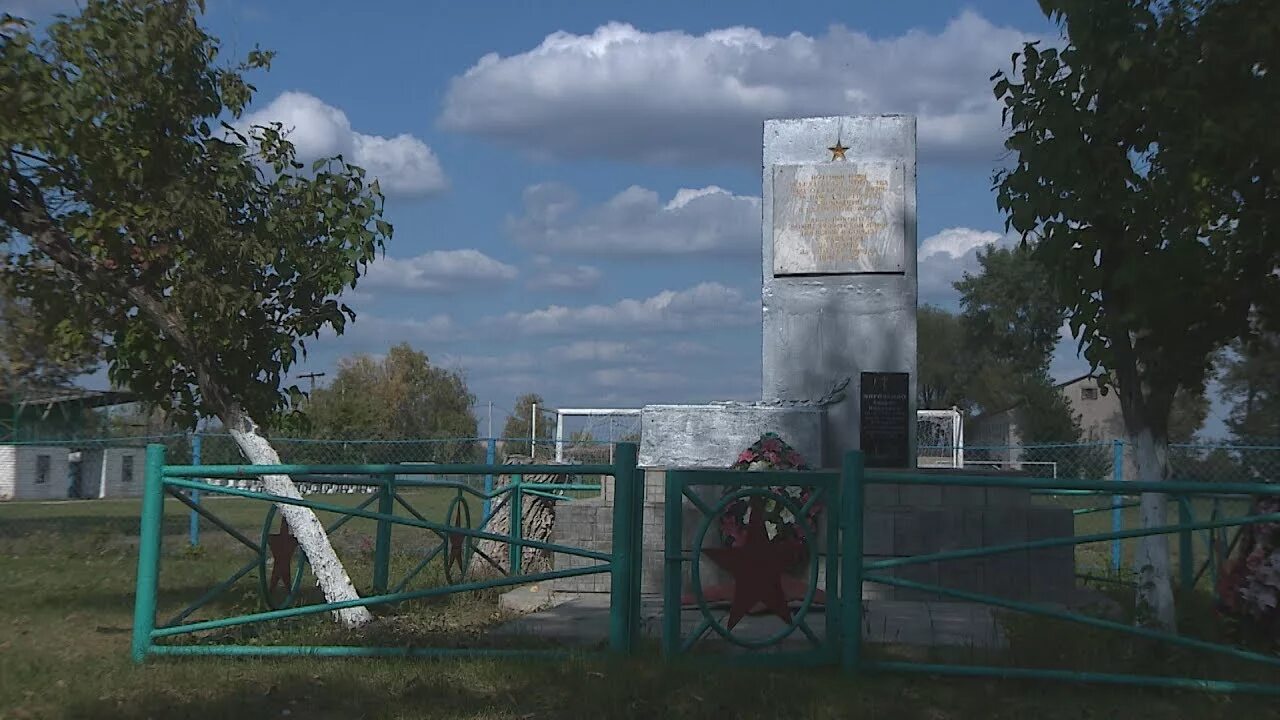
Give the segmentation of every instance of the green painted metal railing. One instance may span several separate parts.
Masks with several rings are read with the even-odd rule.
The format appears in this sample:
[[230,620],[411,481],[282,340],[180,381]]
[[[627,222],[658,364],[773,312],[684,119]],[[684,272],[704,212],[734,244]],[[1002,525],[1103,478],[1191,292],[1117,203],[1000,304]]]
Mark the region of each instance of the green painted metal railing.
[[[1280,522],[1280,512],[1218,519],[1216,506],[1211,520],[1195,520],[1190,498],[1197,497],[1280,495],[1280,484],[1251,483],[1069,481],[988,476],[953,476],[864,470],[860,451],[847,454],[842,469],[842,488],[847,521],[843,526],[843,579],[845,588],[861,588],[866,581],[1093,627],[1280,669],[1280,657],[1232,646],[1126,624],[1041,605],[908,580],[881,572],[907,566],[992,556],[1005,553],[1168,534],[1178,535],[1180,587],[1190,591],[1197,579],[1192,554],[1194,533],[1253,524]],[[962,549],[872,561],[861,558],[861,511],[866,486],[887,484],[965,487],[1016,488],[1055,494],[1116,494],[1160,493],[1172,496],[1178,505],[1179,523],[1162,526]],[[1262,683],[1182,677],[1105,673],[1057,669],[963,665],[867,659],[864,655],[862,635],[853,622],[843,637],[842,665],[850,671],[877,671],[962,676],[1053,680],[1228,692],[1247,692],[1280,695],[1280,683]],[[860,600],[860,592],[846,591],[842,595],[847,607]],[[858,618],[857,609],[846,610],[846,617]]]
[[[408,600],[607,572],[613,577],[608,646],[613,653],[631,653],[639,632],[639,550],[643,479],[636,466],[636,445],[618,444],[612,465],[389,464],[357,465],[166,465],[164,445],[148,445],[143,499],[132,646],[132,658],[139,663],[151,655],[281,656],[286,655],[392,657],[470,655],[519,655],[562,656],[561,651],[340,646],[171,645],[156,642],[165,638],[289,618],[327,613],[346,608],[397,604]],[[372,595],[354,600],[291,607],[305,568],[300,563],[284,602],[273,606],[265,583],[266,543],[275,508],[287,504],[340,515],[326,530],[331,532],[355,517],[376,521]],[[162,550],[162,523],[166,493],[252,551],[256,557],[159,627],[156,618]],[[607,553],[523,538],[520,511],[524,494],[562,500],[566,491],[599,489],[595,484],[528,483],[525,474],[567,474],[612,476],[615,482],[612,551]],[[446,548],[451,538],[461,538],[472,551],[476,540],[491,540],[509,545],[508,569],[503,577],[407,591],[406,585]],[[265,475],[290,475],[308,482],[376,487],[376,493],[355,507],[212,484],[209,479],[250,479]],[[268,610],[224,618],[184,623],[197,610],[207,605],[257,568]],[[274,503],[258,543],[210,511],[194,493],[245,498]],[[396,586],[389,588],[393,530],[396,525],[430,531],[441,540]],[[399,488],[441,488],[456,492],[444,523],[429,521],[397,492]],[[535,573],[522,573],[521,558],[524,547],[596,560],[592,566]],[[437,475],[512,476],[513,482],[495,490],[477,490],[466,483],[413,477]],[[470,513],[463,494],[486,502],[498,500],[476,528],[469,527]],[[483,530],[504,504],[511,508],[509,531],[503,535]],[[395,514],[398,504],[409,516]],[[457,513],[466,519],[455,525]],[[366,509],[376,501],[377,510]]]

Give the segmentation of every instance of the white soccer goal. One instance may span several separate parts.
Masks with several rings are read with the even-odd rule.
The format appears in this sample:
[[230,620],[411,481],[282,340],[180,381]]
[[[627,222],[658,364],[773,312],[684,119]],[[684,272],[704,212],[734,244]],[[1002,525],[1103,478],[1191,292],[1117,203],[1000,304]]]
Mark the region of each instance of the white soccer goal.
[[963,435],[963,414],[955,408],[944,410],[917,410],[917,441],[918,467],[930,467],[961,468],[965,467]]
[[614,446],[622,437],[639,432],[640,409],[599,408],[569,408],[556,410],[555,459],[557,463],[565,462],[565,447],[575,445],[573,438],[566,439],[566,420],[573,418],[584,418],[585,422],[578,433],[590,435],[598,443],[607,446],[608,463],[612,463]]

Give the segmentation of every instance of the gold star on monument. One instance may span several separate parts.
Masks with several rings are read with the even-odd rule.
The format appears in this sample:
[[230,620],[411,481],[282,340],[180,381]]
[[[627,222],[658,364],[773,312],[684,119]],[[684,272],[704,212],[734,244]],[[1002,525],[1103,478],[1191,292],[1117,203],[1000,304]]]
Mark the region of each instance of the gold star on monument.
[[849,148],[842,145],[841,141],[839,139],[836,145],[828,148],[832,155],[831,161],[835,161],[836,159],[845,160],[845,153]]

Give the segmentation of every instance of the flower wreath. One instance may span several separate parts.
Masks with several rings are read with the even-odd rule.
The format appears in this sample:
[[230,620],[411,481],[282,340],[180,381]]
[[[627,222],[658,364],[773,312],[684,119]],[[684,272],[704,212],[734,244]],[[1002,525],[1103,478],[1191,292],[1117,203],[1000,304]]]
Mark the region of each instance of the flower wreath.
[[[767,498],[762,505],[765,530],[770,541],[794,545],[798,556],[804,560],[805,536],[813,538],[821,510],[821,502],[814,502],[806,514],[804,529],[799,528],[793,512],[776,499]],[[801,456],[775,433],[766,433],[757,442],[741,453],[730,469],[737,470],[809,470]],[[745,541],[751,508],[749,498],[740,498],[727,506],[720,519],[720,538],[723,545],[730,547]],[[804,507],[812,495],[813,488],[790,485],[769,488],[772,492],[789,498],[798,509]],[[726,493],[736,492],[738,488],[730,488]]]
[[[1217,605],[1220,613],[1241,622],[1243,630],[1262,635],[1271,642],[1280,642],[1280,523],[1261,523],[1243,527],[1237,549],[1220,570],[1217,586]],[[1256,498],[1251,514],[1260,515],[1280,512],[1280,497]]]

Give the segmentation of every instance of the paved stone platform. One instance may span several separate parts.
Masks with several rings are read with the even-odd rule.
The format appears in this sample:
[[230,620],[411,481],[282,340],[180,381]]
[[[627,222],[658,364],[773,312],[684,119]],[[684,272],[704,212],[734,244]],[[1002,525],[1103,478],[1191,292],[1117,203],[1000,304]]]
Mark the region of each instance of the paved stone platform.
[[[1005,638],[991,608],[977,604],[900,600],[866,600],[865,605],[864,642],[897,646],[1001,648],[1005,645]],[[603,592],[577,595],[557,594],[550,607],[529,614],[500,626],[491,632],[497,635],[534,636],[572,646],[591,646],[607,643],[609,626],[609,596]],[[782,625],[782,620],[768,615],[745,617],[734,630],[735,635],[746,640],[760,640],[775,634]],[[641,634],[656,639],[661,637],[662,602],[659,596],[643,596],[642,602]],[[697,609],[686,609],[681,614],[682,636],[687,637],[703,623],[703,616]],[[807,624],[820,642],[826,636],[825,615],[819,608],[808,615]],[[812,643],[797,630],[778,645],[777,650],[793,650]],[[702,642],[725,643],[714,631],[709,631]],[[727,610],[713,610],[723,623]]]

